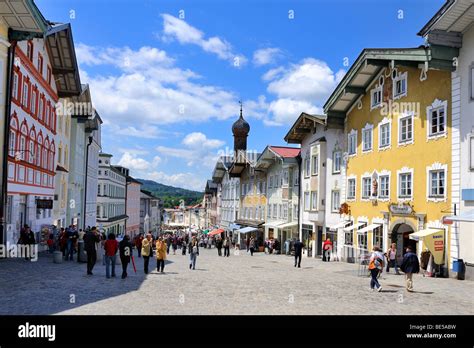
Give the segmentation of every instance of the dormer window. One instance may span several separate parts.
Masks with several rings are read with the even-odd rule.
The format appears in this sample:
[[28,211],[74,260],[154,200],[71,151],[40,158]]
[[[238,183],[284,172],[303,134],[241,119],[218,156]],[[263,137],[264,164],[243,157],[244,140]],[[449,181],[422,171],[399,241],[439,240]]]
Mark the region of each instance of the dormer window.
[[400,73],[396,70],[394,70],[392,74],[393,84],[393,98],[394,100],[402,97],[407,95],[407,72],[401,73]]

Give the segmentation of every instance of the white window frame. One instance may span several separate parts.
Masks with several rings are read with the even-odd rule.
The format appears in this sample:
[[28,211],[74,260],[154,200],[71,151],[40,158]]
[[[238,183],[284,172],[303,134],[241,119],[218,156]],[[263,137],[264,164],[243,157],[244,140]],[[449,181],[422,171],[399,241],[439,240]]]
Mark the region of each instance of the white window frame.
[[[331,193],[331,211],[334,213],[339,212],[340,206],[340,199],[341,195],[340,190],[336,189],[338,190],[332,190]],[[336,201],[335,196],[336,198],[336,193],[338,198],[337,201],[338,205],[335,205]]]
[[[356,176],[349,176],[347,179],[347,194],[346,192],[347,200],[350,201],[355,201],[357,197],[357,180]],[[354,182],[354,196],[349,196],[350,192],[350,186],[349,182],[352,181]]]
[[304,176],[305,178],[309,178],[310,177],[311,169],[311,156],[309,150],[305,156],[304,163]]
[[[398,146],[404,146],[415,143],[414,142],[414,121],[415,121],[413,112],[405,112],[407,113],[400,114],[398,118]],[[402,131],[402,127],[401,125],[402,121],[410,118],[411,120],[411,139],[410,139],[403,141],[401,139]]]
[[[448,168],[448,164],[443,164],[436,162],[429,166],[426,167],[426,197],[427,201],[432,202],[446,202],[447,200]],[[435,196],[431,195],[431,172],[444,172],[444,194]]]
[[[368,123],[367,123],[362,130],[361,134],[362,138],[362,153],[369,153],[373,151],[373,125]],[[367,150],[365,147],[367,138],[366,139],[366,134],[368,133],[370,132],[370,146]]]
[[[378,149],[381,151],[386,150],[391,148],[391,128],[392,128],[390,119],[386,117],[384,117],[384,119],[379,123],[378,128],[378,133],[379,137],[378,142]],[[383,126],[388,126],[388,144],[384,145],[382,143],[382,127],[385,127]]]
[[[402,202],[405,201],[409,201],[413,200],[414,188],[414,172],[413,168],[403,167],[402,169],[398,170],[397,171],[397,197],[398,201]],[[411,174],[411,192],[410,196],[401,196],[401,183],[400,176],[403,174]]]
[[[361,177],[361,201],[369,201],[371,197],[372,191],[372,176],[368,173],[364,173]],[[368,178],[369,182],[369,188],[368,195],[366,195],[364,194],[365,186],[365,182]]]
[[317,211],[318,209],[318,191],[311,191],[310,198],[310,210],[313,211]]
[[[352,129],[349,133],[347,137],[348,141],[347,148],[348,155],[349,157],[353,157],[357,155],[357,130]],[[351,151],[351,139],[354,139],[354,151],[352,154]]]
[[[408,82],[407,73],[406,71],[402,73],[401,73],[396,70],[394,70],[394,74],[395,72],[396,74],[395,78],[392,78],[393,82],[392,87],[392,92],[393,100],[396,100],[406,96],[407,95],[408,87]],[[398,94],[396,94],[396,90],[397,82],[404,80],[405,82],[405,89],[402,93]]]
[[[342,156],[342,152],[339,150],[337,150],[333,152],[333,169],[332,173],[335,174],[340,174],[341,172]],[[336,163],[340,164],[337,166],[339,167],[337,170],[336,166]]]
[[293,172],[294,178],[294,186],[299,186],[299,173],[298,168],[294,168]]
[[311,204],[310,197],[310,193],[309,191],[305,191],[303,195],[303,199],[304,211],[310,211],[311,206],[309,205]]
[[[319,153],[314,153],[316,154],[312,154],[311,159],[311,175],[313,176],[317,176],[319,173]],[[315,164],[316,161],[316,166]]]
[[19,77],[18,73],[15,72],[14,74],[13,81],[13,87],[12,96],[14,99],[18,99],[18,87]]
[[[370,103],[371,107],[371,111],[382,106],[383,98],[383,84],[377,84],[370,92],[371,101]],[[377,103],[374,103],[375,98],[376,100],[375,96],[379,96],[379,101],[378,99]]]
[[[391,172],[390,172],[386,170],[382,170],[379,174],[378,172],[378,200],[381,201],[386,202],[390,201],[390,196],[391,192],[390,188],[391,182]],[[383,196],[381,195],[382,189],[382,178],[384,178],[387,177],[388,179],[388,194],[387,196]]]
[[[427,130],[427,140],[432,140],[437,139],[443,137],[447,138],[447,114],[448,110],[447,105],[447,100],[442,101],[436,98],[433,103],[426,108],[426,115],[428,123]],[[442,132],[432,133],[432,121],[433,111],[437,111],[439,116],[439,110],[444,110],[444,131]]]

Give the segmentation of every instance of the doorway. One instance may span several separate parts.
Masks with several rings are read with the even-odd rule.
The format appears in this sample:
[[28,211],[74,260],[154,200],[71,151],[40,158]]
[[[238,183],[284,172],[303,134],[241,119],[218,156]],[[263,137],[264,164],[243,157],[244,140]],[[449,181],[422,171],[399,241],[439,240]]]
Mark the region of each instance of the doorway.
[[391,242],[396,243],[397,251],[397,261],[401,262],[408,246],[410,246],[415,254],[417,253],[417,241],[413,240],[409,238],[410,234],[414,232],[413,228],[409,225],[405,223],[400,223],[393,228],[391,236]]

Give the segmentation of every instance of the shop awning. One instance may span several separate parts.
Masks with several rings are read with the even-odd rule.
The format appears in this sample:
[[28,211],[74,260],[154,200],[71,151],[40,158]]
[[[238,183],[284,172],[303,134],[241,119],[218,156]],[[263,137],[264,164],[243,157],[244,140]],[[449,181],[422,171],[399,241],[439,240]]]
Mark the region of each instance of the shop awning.
[[207,235],[211,235],[209,236],[214,235],[220,234],[226,231],[222,229],[216,229],[214,230],[208,233],[210,234]]
[[366,223],[357,223],[350,226],[346,228],[344,228],[344,232],[350,232],[354,230],[355,229],[357,229]]
[[343,228],[347,226],[351,221],[342,221],[340,222],[335,225],[329,226],[329,229],[332,231],[336,231],[340,228]]
[[454,216],[450,216],[444,217],[443,221],[448,221],[467,222],[474,222],[474,210],[472,210],[470,211],[464,212],[459,215]]
[[288,222],[290,223],[285,223],[279,226],[277,227],[281,229],[282,229],[294,227],[298,225],[298,223],[296,222]]
[[445,235],[444,229],[427,228],[410,234],[409,237],[410,239],[418,241],[422,240],[424,244],[429,250],[433,254],[434,262],[439,265],[444,263]]
[[285,221],[274,221],[272,222],[268,222],[262,225],[266,227],[280,228],[280,224],[281,225],[285,223]]
[[362,234],[364,234],[375,229],[376,228],[381,226],[383,224],[376,223],[378,224],[374,224],[368,225],[368,226],[357,231],[357,233]]
[[235,231],[235,232],[239,233],[243,233],[244,234],[249,233],[255,231],[259,230],[258,229],[253,227],[245,227],[240,229]]

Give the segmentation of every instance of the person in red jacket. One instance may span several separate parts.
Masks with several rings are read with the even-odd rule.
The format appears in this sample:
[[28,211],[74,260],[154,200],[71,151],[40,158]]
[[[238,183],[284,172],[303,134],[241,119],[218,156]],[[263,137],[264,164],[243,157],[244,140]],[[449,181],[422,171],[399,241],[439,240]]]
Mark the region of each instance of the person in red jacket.
[[333,245],[329,237],[324,241],[323,246],[323,256],[322,260],[325,261],[329,262],[330,260],[330,256],[332,251]]
[[[115,234],[111,233],[108,236],[108,238],[104,244],[105,253],[106,271],[106,278],[116,277],[115,271],[116,257],[117,252],[119,248],[119,245],[115,237]],[[112,274],[110,274],[110,266],[112,266]]]

